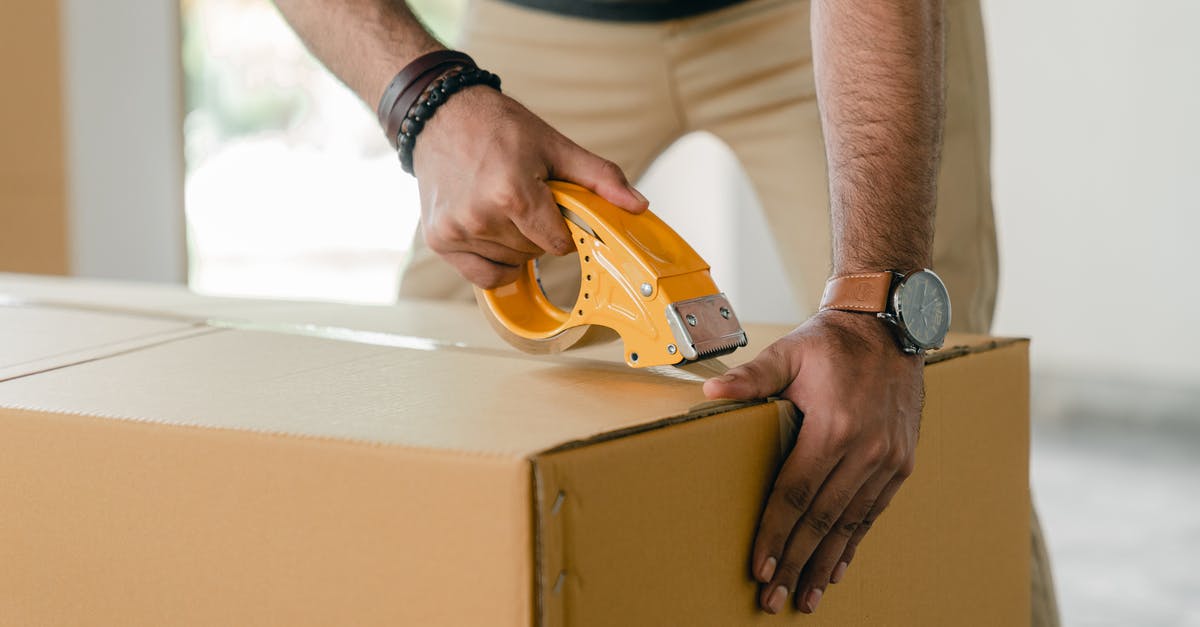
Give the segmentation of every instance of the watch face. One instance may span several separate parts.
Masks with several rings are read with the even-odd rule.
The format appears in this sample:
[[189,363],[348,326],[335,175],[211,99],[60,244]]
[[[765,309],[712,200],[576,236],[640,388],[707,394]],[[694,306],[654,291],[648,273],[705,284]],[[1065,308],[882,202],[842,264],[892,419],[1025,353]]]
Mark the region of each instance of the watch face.
[[930,271],[922,270],[908,275],[897,288],[894,295],[894,304],[899,321],[914,343],[923,348],[933,348],[940,347],[949,328],[951,315],[951,309],[948,293],[943,283],[937,275]]

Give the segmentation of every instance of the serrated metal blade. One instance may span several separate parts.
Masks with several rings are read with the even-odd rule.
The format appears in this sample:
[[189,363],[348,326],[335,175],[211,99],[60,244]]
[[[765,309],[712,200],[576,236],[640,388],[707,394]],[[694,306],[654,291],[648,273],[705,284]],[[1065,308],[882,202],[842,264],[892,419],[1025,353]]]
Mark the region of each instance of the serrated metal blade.
[[706,379],[723,375],[729,370],[729,366],[718,359],[712,358],[698,361],[682,363],[676,366],[678,368]]

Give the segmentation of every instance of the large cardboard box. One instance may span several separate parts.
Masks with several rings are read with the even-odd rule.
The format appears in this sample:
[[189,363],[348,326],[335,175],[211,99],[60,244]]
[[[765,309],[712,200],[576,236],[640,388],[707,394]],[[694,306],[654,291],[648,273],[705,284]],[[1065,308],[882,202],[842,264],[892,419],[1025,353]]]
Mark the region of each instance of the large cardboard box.
[[[1027,344],[1016,340],[958,336],[927,365],[925,410],[916,472],[866,540],[844,582],[829,589],[817,615],[768,616],[757,611],[748,553],[762,501],[800,423],[787,402],[705,404],[698,381],[628,369],[614,346],[555,357],[521,355],[497,343],[471,306],[411,302],[392,308],[230,302],[125,285],[120,303],[107,302],[95,284],[49,283],[0,275],[0,356],[19,344],[0,394],[0,625],[1020,625],[1029,622],[1029,552]],[[750,325],[754,346],[735,355],[742,361],[786,328]]]

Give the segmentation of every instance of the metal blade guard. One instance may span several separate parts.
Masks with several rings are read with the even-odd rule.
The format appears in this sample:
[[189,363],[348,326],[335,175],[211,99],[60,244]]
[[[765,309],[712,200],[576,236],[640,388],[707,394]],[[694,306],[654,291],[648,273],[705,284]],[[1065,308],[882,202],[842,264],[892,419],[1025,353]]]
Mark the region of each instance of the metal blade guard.
[[579,340],[590,325],[612,328],[622,338],[626,363],[635,368],[682,364],[726,354],[746,345],[747,338],[729,302],[712,281],[708,264],[674,231],[650,211],[633,216],[578,185],[557,181],[548,182],[578,249],[581,272],[580,288],[573,308],[566,312],[550,302],[538,284],[535,264],[529,261],[517,282],[492,290],[475,290],[481,307],[500,335],[527,352],[559,352]]

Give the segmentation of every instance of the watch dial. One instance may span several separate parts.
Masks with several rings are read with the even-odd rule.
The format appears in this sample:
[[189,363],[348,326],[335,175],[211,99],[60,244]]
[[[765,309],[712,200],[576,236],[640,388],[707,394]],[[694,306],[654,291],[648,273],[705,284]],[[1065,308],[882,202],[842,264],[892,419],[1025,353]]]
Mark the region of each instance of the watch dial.
[[913,341],[923,348],[932,348],[940,345],[949,327],[951,310],[948,294],[944,285],[936,275],[928,271],[918,271],[908,276],[897,290],[895,306],[900,319]]

